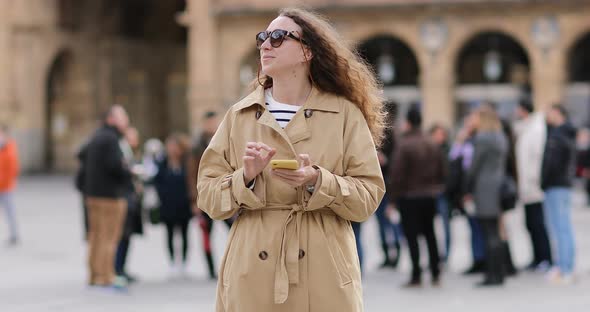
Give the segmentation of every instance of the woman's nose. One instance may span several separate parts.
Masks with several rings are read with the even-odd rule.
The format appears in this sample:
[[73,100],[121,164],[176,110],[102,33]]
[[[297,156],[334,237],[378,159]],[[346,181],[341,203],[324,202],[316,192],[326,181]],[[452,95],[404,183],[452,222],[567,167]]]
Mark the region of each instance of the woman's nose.
[[263,43],[261,46],[261,50],[270,50],[272,47],[270,43],[270,35]]

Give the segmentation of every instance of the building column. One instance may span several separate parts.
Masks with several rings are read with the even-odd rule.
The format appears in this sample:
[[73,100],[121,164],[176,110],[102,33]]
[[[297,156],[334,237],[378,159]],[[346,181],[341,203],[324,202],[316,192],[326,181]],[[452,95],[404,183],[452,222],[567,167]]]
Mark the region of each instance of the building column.
[[439,55],[435,57],[428,57],[427,61],[421,66],[420,77],[420,86],[423,97],[422,105],[423,119],[423,126],[428,127],[435,123],[439,123],[449,127],[453,126],[455,121],[455,115],[454,76],[451,64],[444,55]]
[[217,78],[221,76],[217,71],[216,62],[217,42],[217,29],[215,19],[212,8],[211,0],[187,0],[187,11],[179,18],[181,23],[188,27],[188,81],[187,94],[190,130],[194,132],[199,128],[204,112],[208,110],[219,110],[219,97],[220,87],[223,83],[219,82]]
[[534,104],[537,109],[544,110],[552,105],[562,103],[564,98],[564,94],[567,77],[567,67],[564,49],[561,47],[557,47],[551,51],[544,53],[538,49],[531,52],[531,80]]
[[13,53],[11,42],[11,22],[9,8],[10,1],[0,1],[0,122],[7,122],[10,118],[14,105],[13,77],[13,69],[12,65],[13,61],[12,57]]
[[11,108],[8,113],[13,135],[17,141],[22,171],[38,171],[43,169],[46,131],[45,110],[46,86],[46,75],[49,59],[54,52],[54,44],[50,35],[55,32],[57,12],[52,1],[33,0],[13,1],[6,1],[6,7],[1,10],[9,16],[8,25],[8,57],[10,63],[9,74],[11,81],[8,86],[8,98]]

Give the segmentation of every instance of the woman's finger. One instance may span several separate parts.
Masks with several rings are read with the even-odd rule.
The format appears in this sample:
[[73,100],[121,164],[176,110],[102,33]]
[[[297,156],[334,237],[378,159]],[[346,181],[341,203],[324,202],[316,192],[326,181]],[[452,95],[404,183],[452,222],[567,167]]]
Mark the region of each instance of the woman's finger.
[[277,170],[272,170],[271,172],[275,175],[282,178],[294,181],[298,179],[298,177],[296,176],[289,175],[282,172],[280,172]]
[[261,147],[259,143],[257,142],[249,142],[246,144],[246,148],[257,150],[257,151],[261,149]]
[[301,163],[302,163],[301,167],[304,167],[311,166],[311,160],[309,154],[299,154],[299,158],[301,159]]
[[303,177],[304,175],[303,171],[299,170],[278,169],[277,169],[275,169],[273,170],[285,176],[293,177],[294,178],[299,177]]
[[253,149],[248,149],[245,151],[245,155],[254,157],[258,157],[260,156],[260,152],[257,151]]
[[274,156],[276,153],[276,149],[271,149],[263,159],[266,163],[270,162],[270,161]]
[[270,153],[270,152],[274,149],[262,142],[257,142],[258,146],[259,149],[263,149]]

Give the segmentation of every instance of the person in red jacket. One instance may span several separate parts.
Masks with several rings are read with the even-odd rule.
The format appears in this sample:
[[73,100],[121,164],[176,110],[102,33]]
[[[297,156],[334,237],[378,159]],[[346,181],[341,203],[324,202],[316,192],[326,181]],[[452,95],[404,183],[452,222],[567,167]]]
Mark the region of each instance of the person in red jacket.
[[13,196],[16,185],[19,172],[19,166],[16,142],[9,137],[7,126],[0,125],[0,205],[5,211],[6,218],[8,222],[10,234],[8,243],[12,246],[17,245],[19,240]]

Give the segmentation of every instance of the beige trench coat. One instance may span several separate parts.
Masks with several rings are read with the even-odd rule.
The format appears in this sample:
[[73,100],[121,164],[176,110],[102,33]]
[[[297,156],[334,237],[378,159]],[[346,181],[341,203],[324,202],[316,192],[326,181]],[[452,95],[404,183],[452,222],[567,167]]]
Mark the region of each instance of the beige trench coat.
[[[226,219],[238,213],[238,217],[231,230],[226,251],[220,270],[217,295],[217,312],[312,311],[363,311],[360,267],[350,221],[364,221],[375,211],[383,196],[385,187],[372,137],[362,113],[355,105],[343,98],[321,92],[314,88],[303,107],[283,130],[264,106],[264,90],[260,87],[229,110],[201,160],[198,179],[198,206],[214,219]],[[303,187],[295,188],[271,176],[268,168],[256,178],[254,190],[246,188],[243,177],[242,158],[248,141],[263,142],[278,151],[273,159],[296,159],[298,154],[309,153],[312,163],[320,168],[320,175],[313,195]]]

